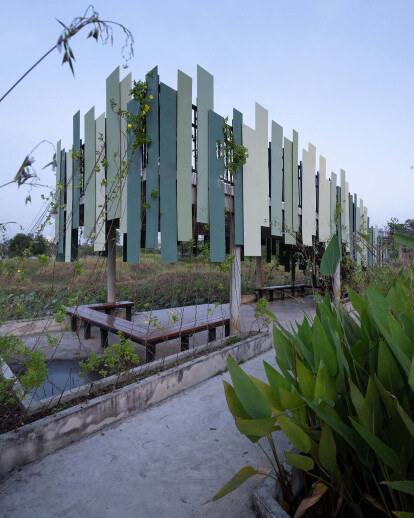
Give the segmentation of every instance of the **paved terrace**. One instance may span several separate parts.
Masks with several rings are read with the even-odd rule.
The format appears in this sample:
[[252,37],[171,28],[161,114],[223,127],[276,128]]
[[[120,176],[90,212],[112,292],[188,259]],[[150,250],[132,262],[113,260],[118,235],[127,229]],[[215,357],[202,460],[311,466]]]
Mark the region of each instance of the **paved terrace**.
[[[206,503],[238,470],[247,465],[267,469],[269,465],[259,447],[251,443],[237,431],[225,400],[222,381],[230,379],[228,373],[224,373],[168,399],[163,402],[35,462],[8,474],[0,480],[0,517],[39,518],[60,517],[87,518],[116,517],[128,518],[177,517],[207,517],[246,518],[255,516],[250,504],[252,488],[259,482],[258,478],[251,479],[235,492],[216,503]],[[314,303],[311,297],[270,302],[269,307],[283,324],[287,324],[303,318],[303,313],[314,316]],[[263,360],[275,365],[273,349],[243,364],[243,368],[251,375],[264,379]],[[242,306],[243,327],[248,330],[256,326],[253,305]],[[289,447],[286,438],[280,432],[276,435],[280,452]]]

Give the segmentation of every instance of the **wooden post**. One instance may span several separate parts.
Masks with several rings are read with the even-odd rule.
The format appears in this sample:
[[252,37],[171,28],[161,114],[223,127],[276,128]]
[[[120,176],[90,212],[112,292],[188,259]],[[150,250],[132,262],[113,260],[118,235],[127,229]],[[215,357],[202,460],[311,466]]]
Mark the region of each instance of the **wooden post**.
[[230,335],[237,335],[241,333],[241,320],[240,316],[241,296],[241,247],[234,244],[234,226],[231,224],[230,239],[230,253],[235,256],[231,265],[230,272]]
[[261,256],[257,256],[259,257],[256,257],[256,289],[261,289],[262,287],[262,260]]
[[339,261],[337,268],[333,277],[333,296],[335,305],[338,307],[341,296],[341,283],[340,272],[341,264]]
[[111,222],[109,228],[107,235],[107,301],[108,303],[112,303],[116,302],[116,230],[113,222]]
[[293,297],[295,294],[295,287],[294,287],[296,279],[296,263],[294,253],[292,253],[291,256],[291,286],[292,284],[291,293]]

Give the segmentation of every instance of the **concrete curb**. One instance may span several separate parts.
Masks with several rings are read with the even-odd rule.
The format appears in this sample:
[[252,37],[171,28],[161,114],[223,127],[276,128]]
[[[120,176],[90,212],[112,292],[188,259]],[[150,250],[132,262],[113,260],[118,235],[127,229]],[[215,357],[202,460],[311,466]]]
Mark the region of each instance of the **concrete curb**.
[[227,355],[231,354],[238,363],[248,360],[272,347],[272,335],[268,332],[259,334],[242,341],[180,365],[91,400],[24,426],[15,431],[0,435],[0,475],[40,458],[98,431],[105,427],[159,402],[221,373],[227,369]]
[[278,502],[283,496],[282,491],[278,482],[271,478],[265,476],[265,479],[253,490],[252,499],[255,512],[261,518],[289,518],[289,516],[279,504]]
[[[256,513],[260,518],[290,518],[290,516],[281,506],[278,501],[283,499],[283,493],[280,484],[274,478],[267,477],[253,490],[252,499],[253,506]],[[300,470],[287,465],[285,465],[286,471],[292,475],[292,490],[295,496],[302,494],[304,490],[304,473]],[[293,447],[290,451],[293,453],[298,453]],[[275,477],[277,475],[272,470],[271,475]]]

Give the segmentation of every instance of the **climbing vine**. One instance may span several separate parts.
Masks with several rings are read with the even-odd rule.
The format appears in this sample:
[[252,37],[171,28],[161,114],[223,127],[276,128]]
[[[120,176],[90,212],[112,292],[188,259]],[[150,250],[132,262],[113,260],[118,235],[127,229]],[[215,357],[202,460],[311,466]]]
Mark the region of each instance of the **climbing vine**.
[[248,149],[244,146],[240,144],[236,144],[233,133],[232,127],[228,124],[229,118],[227,115],[223,126],[224,136],[224,152],[225,168],[230,172],[232,183],[236,180],[237,173],[240,167],[246,163],[248,156]]

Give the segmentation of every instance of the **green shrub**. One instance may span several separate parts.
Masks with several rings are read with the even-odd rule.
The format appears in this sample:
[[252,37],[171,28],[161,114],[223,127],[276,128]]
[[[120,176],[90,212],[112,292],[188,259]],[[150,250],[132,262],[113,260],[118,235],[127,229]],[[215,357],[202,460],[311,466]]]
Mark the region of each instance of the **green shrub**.
[[134,353],[134,345],[132,344],[130,339],[126,339],[121,332],[118,332],[120,343],[107,347],[103,354],[97,354],[92,351],[87,360],[79,362],[79,364],[82,370],[79,374],[80,377],[87,377],[88,374],[93,373],[97,373],[104,377],[111,375],[120,375],[139,364],[139,360],[138,355]]
[[[272,433],[282,429],[299,454],[286,453],[285,462],[307,471],[314,480],[310,498],[324,509],[323,516],[334,516],[338,508],[338,516],[394,516],[394,510],[407,512],[401,516],[414,517],[414,465],[413,454],[414,420],[414,292],[411,271],[401,271],[397,278],[379,283],[372,283],[363,296],[351,290],[350,296],[355,312],[350,315],[343,307],[335,308],[327,297],[317,302],[317,313],[312,324],[306,319],[289,332],[275,322],[273,332],[278,370],[264,362],[268,384],[249,376],[229,357],[228,364],[233,386],[224,382],[227,401],[239,431],[254,442],[267,437],[275,454],[274,467],[276,471],[281,464],[276,455]],[[257,471],[250,467],[243,470],[217,494],[215,498],[223,496]],[[284,490],[289,493],[288,479]],[[282,469],[282,481],[286,475]]]
[[13,335],[0,336],[0,368],[3,362],[8,363],[18,363],[20,367],[20,372],[18,375],[19,389],[17,383],[17,379],[7,379],[0,375],[0,404],[7,403],[11,403],[15,401],[15,392],[19,397],[23,397],[35,388],[39,388],[46,378],[48,371],[43,352],[39,350],[34,350],[25,344],[20,338]]

